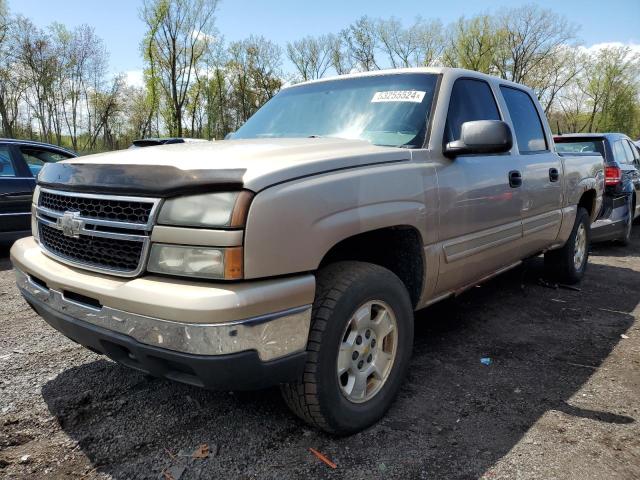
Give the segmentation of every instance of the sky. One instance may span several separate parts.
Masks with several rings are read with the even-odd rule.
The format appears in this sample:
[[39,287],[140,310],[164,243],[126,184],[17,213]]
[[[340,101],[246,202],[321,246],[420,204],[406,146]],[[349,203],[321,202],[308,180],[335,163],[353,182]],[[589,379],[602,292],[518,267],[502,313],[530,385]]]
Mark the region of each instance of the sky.
[[[478,13],[490,12],[506,6],[515,6],[533,3],[561,14],[580,27],[578,37],[587,47],[604,43],[623,43],[640,47],[640,0],[546,0],[534,2],[529,1],[413,0],[318,0],[311,2],[288,0],[221,0],[216,15],[217,29],[227,41],[240,40],[252,34],[261,35],[285,47],[287,42],[309,35],[337,32],[362,15],[384,18],[394,16],[408,23],[418,16],[425,18],[439,18],[445,25],[463,15],[468,16]],[[8,0],[10,12],[28,17],[37,25],[43,27],[58,21],[71,28],[84,24],[93,26],[98,36],[103,39],[110,54],[110,68],[113,73],[126,73],[132,83],[140,82],[143,65],[139,45],[144,33],[144,26],[137,15],[142,0]]]

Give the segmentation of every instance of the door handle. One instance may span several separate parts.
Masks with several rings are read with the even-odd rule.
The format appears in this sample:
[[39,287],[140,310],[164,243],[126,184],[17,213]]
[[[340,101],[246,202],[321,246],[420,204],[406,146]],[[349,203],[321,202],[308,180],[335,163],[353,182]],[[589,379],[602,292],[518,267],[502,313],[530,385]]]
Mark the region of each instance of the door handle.
[[516,170],[512,170],[514,171],[510,171],[508,175],[510,187],[515,188],[520,187],[522,184],[522,176],[520,172]]
[[549,180],[552,182],[556,182],[558,181],[560,176],[558,170],[555,168],[550,168],[549,171]]

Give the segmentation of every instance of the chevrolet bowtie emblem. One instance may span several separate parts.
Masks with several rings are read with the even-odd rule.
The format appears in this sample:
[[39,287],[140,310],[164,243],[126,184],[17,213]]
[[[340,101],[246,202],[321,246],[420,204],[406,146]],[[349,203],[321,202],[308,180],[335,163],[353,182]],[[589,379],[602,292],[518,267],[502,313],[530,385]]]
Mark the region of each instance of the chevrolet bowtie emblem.
[[57,221],[58,225],[61,229],[63,234],[68,237],[79,238],[79,235],[84,225],[84,222],[78,218],[81,212],[66,211],[61,218],[60,216]]

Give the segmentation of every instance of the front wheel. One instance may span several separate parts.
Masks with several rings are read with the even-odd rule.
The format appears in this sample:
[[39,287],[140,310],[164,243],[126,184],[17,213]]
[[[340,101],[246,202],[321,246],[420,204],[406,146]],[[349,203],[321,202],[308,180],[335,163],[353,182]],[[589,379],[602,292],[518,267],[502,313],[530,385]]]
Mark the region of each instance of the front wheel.
[[316,294],[307,349],[307,360],[302,378],[281,388],[284,399],[293,412],[308,423],[330,433],[343,435],[357,432],[371,425],[381,418],[394,400],[408,366],[413,342],[413,309],[407,290],[398,277],[388,270],[376,265],[358,262],[339,262],[326,267],[318,273]]
[[590,240],[590,217],[586,209],[579,207],[577,211],[575,222],[570,236],[565,245],[559,249],[546,252],[544,256],[545,266],[548,271],[560,282],[568,284],[573,284],[579,282],[582,278],[586,270],[588,263]]

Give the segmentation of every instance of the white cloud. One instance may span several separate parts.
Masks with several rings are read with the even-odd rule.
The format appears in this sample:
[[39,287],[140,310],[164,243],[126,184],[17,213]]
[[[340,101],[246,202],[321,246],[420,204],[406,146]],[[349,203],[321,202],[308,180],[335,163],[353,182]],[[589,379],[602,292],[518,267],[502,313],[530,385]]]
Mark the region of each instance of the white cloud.
[[604,42],[600,43],[594,44],[588,47],[580,47],[588,53],[595,53],[602,50],[606,48],[627,47],[631,50],[631,52],[636,54],[640,54],[640,44],[632,42],[625,43],[621,42]]
[[139,87],[144,87],[144,79],[143,70],[131,70],[124,72],[125,78],[126,78],[126,82],[128,86]]

